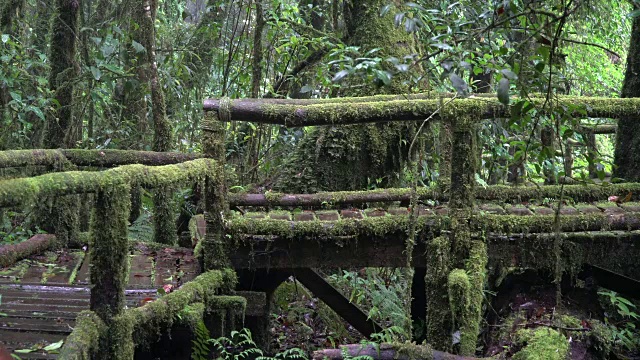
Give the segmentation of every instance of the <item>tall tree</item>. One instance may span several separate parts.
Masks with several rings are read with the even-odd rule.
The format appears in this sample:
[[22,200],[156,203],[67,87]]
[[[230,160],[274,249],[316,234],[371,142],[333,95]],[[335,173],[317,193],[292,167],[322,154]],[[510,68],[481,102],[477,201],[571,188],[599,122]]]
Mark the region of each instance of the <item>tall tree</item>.
[[[134,20],[139,26],[138,32],[140,43],[144,48],[144,54],[143,63],[139,65],[144,67],[148,82],[151,94],[152,114],[154,132],[152,149],[156,151],[165,152],[170,150],[172,146],[172,129],[166,115],[166,109],[164,93],[159,76],[156,58],[155,43],[156,39],[155,24],[158,2],[151,0],[139,0],[134,11]],[[177,241],[177,233],[173,209],[171,189],[157,189],[154,194],[154,238],[156,242],[174,245]]]
[[[616,138],[616,143],[614,159],[614,177],[623,178],[627,181],[640,181],[640,115],[632,118],[624,118],[619,120]],[[631,38],[628,52],[626,72],[621,93],[622,98],[627,98],[640,97],[640,16],[636,16],[633,21]],[[640,5],[636,2],[633,10],[640,10]]]
[[[356,126],[316,128],[304,138],[289,159],[289,171],[275,187],[293,191],[349,190],[366,188],[369,182],[374,182],[378,179],[383,179],[383,185],[393,183],[390,174],[399,172],[407,155],[408,145],[401,140],[411,138],[413,126],[402,123],[363,125]],[[366,1],[362,0],[355,0],[345,4],[346,39],[350,45],[359,46],[363,53],[376,48],[382,49],[376,55],[383,58],[392,57],[400,59],[416,53],[413,36],[402,27],[395,27],[393,11],[380,17],[381,9],[389,2],[385,0]],[[399,94],[409,92],[405,76],[395,76],[388,86],[370,83],[346,92],[346,96],[362,96],[380,94]],[[395,0],[394,5],[402,6],[403,1]]]
[[74,87],[74,83],[79,73],[79,66],[75,60],[78,31],[78,13],[80,6],[80,0],[57,0],[51,31],[51,52],[50,56],[51,66],[51,71],[49,79],[49,87],[54,91],[58,106],[56,110],[48,120],[45,146],[49,148],[67,147],[73,147],[77,139],[78,132],[73,129],[72,111]]

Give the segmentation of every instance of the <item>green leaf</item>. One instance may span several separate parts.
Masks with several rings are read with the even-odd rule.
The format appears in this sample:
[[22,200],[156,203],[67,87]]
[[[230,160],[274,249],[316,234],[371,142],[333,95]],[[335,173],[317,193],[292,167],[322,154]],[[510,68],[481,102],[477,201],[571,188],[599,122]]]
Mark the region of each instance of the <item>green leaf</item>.
[[28,106],[27,109],[27,111],[33,112],[37,117],[44,121],[45,119],[45,117],[41,109],[37,107],[33,106]]
[[101,71],[97,67],[91,66],[90,69],[93,76],[96,81],[100,80],[101,76]]
[[50,344],[44,347],[43,350],[48,351],[52,351],[57,350],[61,348],[64,342],[64,340],[60,340],[60,341]]
[[14,92],[10,92],[10,95],[12,99],[18,102],[20,102],[22,101],[22,97],[21,94]]
[[626,15],[628,16],[626,17],[633,18],[640,16],[640,9],[637,9],[633,11]]
[[14,352],[19,353],[30,353],[36,351],[33,349],[17,349],[15,350],[14,351]]
[[503,75],[505,77],[510,80],[517,80],[518,76],[512,71],[508,69],[504,69],[500,71]]
[[497,95],[498,99],[502,104],[507,105],[509,104],[510,99],[509,95],[510,87],[510,83],[508,79],[507,78],[503,78],[499,81],[497,89]]
[[332,82],[339,82],[349,74],[349,71],[347,70],[341,70],[333,77]]
[[133,48],[134,48],[137,53],[141,53],[146,51],[145,47],[141,44],[133,40],[132,43]]

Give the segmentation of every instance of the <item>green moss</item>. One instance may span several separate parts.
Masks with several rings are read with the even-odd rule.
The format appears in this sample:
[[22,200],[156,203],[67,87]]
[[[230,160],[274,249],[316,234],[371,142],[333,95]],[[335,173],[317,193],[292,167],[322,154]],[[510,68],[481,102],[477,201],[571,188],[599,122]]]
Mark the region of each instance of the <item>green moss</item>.
[[[265,206],[299,206],[306,205],[310,206],[335,205],[348,203],[404,201],[409,200],[410,188],[384,188],[365,191],[318,192],[300,199],[296,202],[291,202],[291,197],[295,195],[272,192],[265,193],[266,202]],[[475,189],[476,200],[495,201],[501,203],[514,203],[519,206],[521,202],[541,202],[545,199],[560,199],[561,185],[527,186],[516,186],[494,185]],[[635,193],[640,193],[640,183],[623,183],[615,184],[564,185],[563,198],[576,202],[588,202],[607,199],[611,195],[624,196],[630,192]],[[417,188],[419,200],[432,200],[445,201],[449,200],[449,191],[445,191],[443,187],[434,186]],[[229,194],[229,201],[231,205],[247,205],[244,199],[247,194]],[[588,204],[576,204],[576,208],[580,206],[584,206]],[[283,201],[286,196],[287,202]]]
[[486,245],[481,241],[476,240],[472,242],[465,268],[470,284],[468,305],[465,309],[463,319],[465,320],[461,323],[460,354],[463,355],[472,356],[476,351],[477,340],[480,332],[480,325],[482,318],[482,308],[484,296],[484,287],[486,280],[486,268],[488,260]]
[[463,321],[463,317],[466,308],[468,308],[470,304],[470,295],[471,287],[469,278],[463,269],[454,269],[449,273],[447,285],[450,305],[453,318],[458,324]]
[[396,351],[396,358],[405,358],[409,360],[430,360],[434,358],[433,350],[430,345],[417,345],[414,343],[396,343],[392,345]]
[[451,331],[449,331],[452,322],[451,309],[446,289],[451,266],[449,237],[439,236],[427,243],[426,262],[428,265],[425,278],[427,307],[426,308],[426,316],[425,333],[429,343],[437,349],[447,350],[451,348]]
[[[223,270],[221,271],[210,271],[202,274],[192,281],[185,284],[179,289],[139,308],[126,310],[126,315],[133,326],[133,340],[136,346],[148,346],[158,340],[162,334],[168,331],[176,320],[178,315],[186,306],[195,302],[203,302],[208,310],[221,304],[218,295],[229,291],[235,287],[236,278],[233,270]],[[235,298],[232,303],[236,304],[238,302]]]
[[569,344],[567,339],[557,331],[550,328],[538,328],[534,330],[528,329],[518,330],[517,336],[521,343],[527,343],[524,347],[511,358],[515,360],[565,360],[569,351]]
[[101,334],[104,334],[108,329],[99,317],[94,312],[85,310],[79,313],[76,319],[76,323],[72,333],[66,339],[57,359],[66,360],[92,360],[94,354],[98,353]]
[[[440,99],[413,99],[411,100],[396,100],[373,102],[343,103],[318,103],[305,106],[280,104],[270,104],[262,105],[261,110],[264,122],[294,127],[321,125],[354,124],[370,122],[413,120],[418,120],[426,118],[437,112],[442,103]],[[574,109],[575,116],[621,118],[625,116],[635,116],[640,105],[640,100],[633,98],[623,99],[615,98],[563,97],[558,100],[559,106],[566,106]],[[462,115],[467,125],[484,119],[510,116],[509,109],[504,107],[497,99],[477,98],[455,99],[446,106],[436,118],[455,118]],[[530,101],[535,105],[542,105],[545,100],[541,98],[534,98]]]

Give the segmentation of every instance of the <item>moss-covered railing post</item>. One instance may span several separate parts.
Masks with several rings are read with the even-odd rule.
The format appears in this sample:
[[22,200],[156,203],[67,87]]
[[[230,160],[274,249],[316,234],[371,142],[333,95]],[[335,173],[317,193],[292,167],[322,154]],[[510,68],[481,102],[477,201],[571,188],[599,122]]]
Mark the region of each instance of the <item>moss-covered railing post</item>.
[[[202,128],[203,130],[203,149],[206,157],[212,158],[218,161],[219,165],[219,172],[212,176],[206,177],[205,207],[206,233],[202,248],[204,263],[205,270],[218,269],[228,267],[229,261],[227,254],[227,241],[224,226],[224,218],[228,208],[224,173],[225,153],[224,141],[225,137],[225,124],[219,120],[218,114],[215,111],[205,112]],[[221,109],[218,111],[222,112],[225,110]]]
[[125,298],[125,289],[128,272],[128,219],[130,203],[130,185],[123,180],[115,178],[116,184],[99,190],[96,196],[96,205],[92,220],[91,228],[90,261],[91,265],[90,278],[93,286],[91,290],[90,308],[108,325],[112,319],[124,310]]
[[437,348],[444,350],[450,350],[452,333],[460,331],[458,350],[461,355],[474,355],[480,324],[487,255],[484,241],[473,239],[470,228],[475,200],[475,178],[478,160],[475,135],[473,124],[479,115],[473,108],[457,107],[454,101],[450,108],[444,108],[443,119],[452,123],[451,173],[450,182],[450,200],[449,205],[451,220],[450,236],[441,236],[434,239],[428,245],[426,284],[427,284],[427,322],[426,326],[427,340]]

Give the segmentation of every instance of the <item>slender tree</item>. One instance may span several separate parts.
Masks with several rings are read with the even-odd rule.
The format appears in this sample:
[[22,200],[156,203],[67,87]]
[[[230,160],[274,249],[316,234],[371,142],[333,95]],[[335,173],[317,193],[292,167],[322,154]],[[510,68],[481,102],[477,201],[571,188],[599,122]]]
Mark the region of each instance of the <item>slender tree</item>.
[[[640,116],[637,117],[620,119],[618,123],[618,128],[616,136],[616,143],[614,159],[614,177],[623,178],[627,181],[640,181]],[[626,72],[621,93],[622,98],[627,98],[640,97],[640,17],[635,17],[633,21],[631,38],[628,52]],[[636,10],[640,9],[640,5],[636,4],[633,8]]]
[[78,34],[78,16],[80,5],[80,0],[57,0],[51,31],[51,71],[48,84],[55,95],[58,105],[56,110],[49,119],[45,141],[45,146],[49,148],[67,147],[73,147],[78,139],[77,133],[73,128],[72,109],[73,103],[74,83],[79,73],[79,66],[75,60]]

